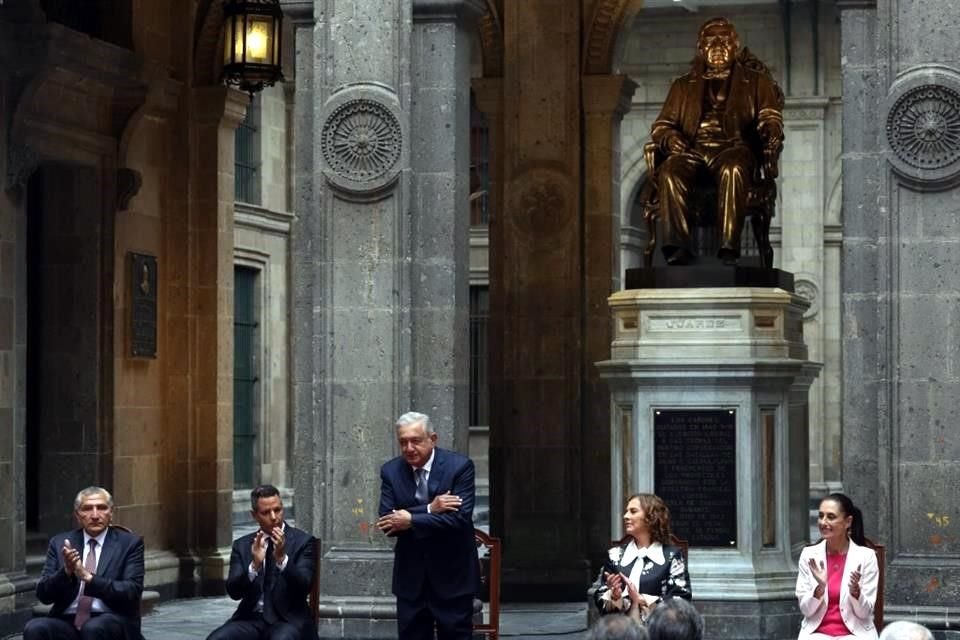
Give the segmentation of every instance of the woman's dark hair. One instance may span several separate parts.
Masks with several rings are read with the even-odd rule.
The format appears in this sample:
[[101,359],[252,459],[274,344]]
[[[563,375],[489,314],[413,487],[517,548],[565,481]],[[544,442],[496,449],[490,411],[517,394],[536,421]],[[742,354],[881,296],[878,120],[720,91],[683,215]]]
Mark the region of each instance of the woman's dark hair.
[[670,513],[668,508],[662,499],[654,494],[641,493],[632,495],[627,499],[627,504],[634,499],[638,500],[644,513],[644,519],[650,534],[651,542],[669,543],[671,532]]
[[852,521],[848,536],[858,545],[865,546],[865,537],[862,512],[853,502],[849,497],[842,493],[836,492],[828,495],[823,499],[836,502],[845,515],[852,516]]

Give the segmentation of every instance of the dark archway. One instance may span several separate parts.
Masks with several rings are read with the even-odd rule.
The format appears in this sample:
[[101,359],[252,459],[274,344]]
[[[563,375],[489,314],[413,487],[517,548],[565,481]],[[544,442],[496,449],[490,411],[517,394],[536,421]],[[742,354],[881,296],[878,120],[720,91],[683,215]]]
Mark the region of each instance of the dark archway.
[[86,0],[82,2],[75,0],[41,0],[41,6],[49,22],[57,23],[95,38],[131,50],[133,45],[132,30],[132,0]]
[[102,347],[101,263],[103,250],[101,191],[97,171],[91,166],[44,163],[32,174],[27,185],[26,220],[27,299],[26,406],[26,513],[28,529],[48,536],[71,526],[71,507],[64,497],[74,495],[79,488],[93,484],[103,477],[103,458],[111,448],[103,436]]

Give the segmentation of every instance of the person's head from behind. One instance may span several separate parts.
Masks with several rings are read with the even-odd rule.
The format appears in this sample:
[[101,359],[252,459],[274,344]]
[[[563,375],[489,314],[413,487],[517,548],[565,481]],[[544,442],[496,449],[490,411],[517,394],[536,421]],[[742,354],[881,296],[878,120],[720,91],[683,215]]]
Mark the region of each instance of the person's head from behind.
[[609,614],[601,617],[591,628],[587,636],[587,640],[648,640],[648,634],[646,629],[632,618],[622,614]]
[[703,621],[701,616],[691,603],[681,598],[669,598],[655,607],[647,620],[647,627],[650,640],[701,640],[703,635]]
[[886,625],[880,635],[880,640],[934,640],[934,636],[926,627],[912,622],[900,620],[892,622]]

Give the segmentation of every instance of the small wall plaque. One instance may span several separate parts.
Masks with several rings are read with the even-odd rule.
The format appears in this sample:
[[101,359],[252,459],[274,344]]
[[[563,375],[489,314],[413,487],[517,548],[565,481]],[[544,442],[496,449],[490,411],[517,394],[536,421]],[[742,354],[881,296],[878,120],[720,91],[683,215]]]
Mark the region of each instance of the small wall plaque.
[[153,256],[130,252],[131,276],[131,312],[130,316],[131,328],[131,355],[135,357],[156,358],[157,352],[157,258]]

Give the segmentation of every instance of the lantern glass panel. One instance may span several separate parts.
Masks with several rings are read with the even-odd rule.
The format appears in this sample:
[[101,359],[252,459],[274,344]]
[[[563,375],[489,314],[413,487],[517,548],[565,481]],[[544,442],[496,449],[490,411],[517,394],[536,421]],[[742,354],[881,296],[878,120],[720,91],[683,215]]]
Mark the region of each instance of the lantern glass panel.
[[240,45],[241,49],[237,52],[237,58],[251,63],[262,64],[273,64],[273,36],[272,32],[273,20],[268,17],[250,16],[246,28],[246,58],[242,58],[243,52],[241,41]]

